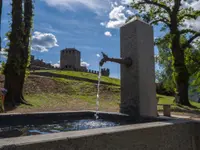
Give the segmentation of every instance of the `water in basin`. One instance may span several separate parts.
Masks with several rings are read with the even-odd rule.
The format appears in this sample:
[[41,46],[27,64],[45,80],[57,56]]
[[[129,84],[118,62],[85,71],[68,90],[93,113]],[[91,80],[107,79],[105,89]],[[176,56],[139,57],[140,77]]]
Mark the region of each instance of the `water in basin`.
[[72,131],[81,130],[98,128],[109,127],[117,126],[123,124],[123,123],[116,122],[110,121],[106,121],[101,119],[95,120],[97,119],[84,119],[80,120],[69,120],[71,121],[65,120],[61,122],[54,122],[50,124],[36,125],[17,126],[8,127],[0,128],[0,138],[7,138],[12,137],[27,136],[41,134],[57,133],[62,132]]

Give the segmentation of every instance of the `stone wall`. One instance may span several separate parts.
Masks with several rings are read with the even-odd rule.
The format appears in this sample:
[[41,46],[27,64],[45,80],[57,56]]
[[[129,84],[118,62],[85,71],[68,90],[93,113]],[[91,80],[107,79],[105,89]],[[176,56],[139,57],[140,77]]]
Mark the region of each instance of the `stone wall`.
[[2,139],[0,142],[0,150],[49,150],[62,150],[66,149],[73,150],[133,150],[131,149],[138,150],[200,150],[200,140],[200,123],[191,122],[182,120],[175,120],[173,121],[168,121],[138,124],[98,129],[93,129],[89,130],[60,133],[36,136],[13,138],[15,139]]
[[[89,69],[82,67],[80,68],[69,68],[61,69],[61,70],[76,71],[89,73],[96,74],[98,75],[99,73],[99,71]],[[101,70],[101,75],[103,76],[107,76],[108,78],[110,74],[110,70],[107,68],[108,69],[104,68],[102,69]]]

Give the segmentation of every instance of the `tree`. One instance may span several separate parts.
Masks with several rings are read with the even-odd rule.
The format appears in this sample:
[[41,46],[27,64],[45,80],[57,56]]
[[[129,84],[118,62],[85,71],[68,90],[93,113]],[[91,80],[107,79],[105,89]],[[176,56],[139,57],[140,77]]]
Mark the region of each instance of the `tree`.
[[172,61],[173,63],[172,54],[170,48],[168,47],[169,43],[166,41],[164,42],[163,42],[158,45],[157,44],[159,54],[157,60],[158,65],[159,63],[160,68],[156,73],[159,83],[161,83],[163,88],[167,91],[166,92],[174,93],[175,85],[175,81],[173,79],[173,72]]
[[21,92],[21,98],[23,101],[27,101],[24,99],[23,92],[23,88],[26,75],[27,71],[27,67],[29,67],[30,63],[30,42],[31,32],[33,25],[33,1],[31,0],[24,0],[24,25],[25,23],[24,30],[24,34],[23,38],[24,48],[23,54],[24,58],[22,63],[24,66],[23,65],[23,70],[20,77],[21,78],[20,89],[22,89]]
[[[2,12],[3,3],[2,0],[0,0],[0,32],[1,30],[1,24]],[[1,50],[1,40],[2,42],[1,34],[0,36],[0,52]]]
[[[184,7],[185,0],[139,0],[132,2],[131,7],[136,10],[136,14],[145,21],[153,25],[157,25],[159,24],[162,26],[161,31],[165,31],[166,35],[158,39],[156,44],[162,43],[166,41],[164,40],[170,41],[169,45],[173,58],[173,63],[174,76],[176,83],[176,89],[177,97],[176,102],[180,104],[190,106],[188,98],[188,88],[189,84],[188,83],[190,75],[186,66],[185,61],[185,52],[198,37],[200,37],[200,32],[191,28],[187,28],[185,25],[185,21],[190,19],[196,20],[200,15],[200,10],[196,10],[191,7]],[[180,40],[184,37],[186,37],[185,41]]]
[[[159,54],[156,60],[160,67],[160,68],[156,73],[157,80],[167,92],[174,93],[175,88],[175,84],[173,76],[174,72],[172,64],[173,60],[173,57],[170,49],[169,46],[168,47],[170,41],[164,40],[166,41],[164,41],[158,45],[157,44]],[[200,89],[196,87],[199,87],[199,82],[200,82],[199,78],[200,64],[200,48],[198,45],[200,44],[198,40],[195,44],[186,50],[185,51],[185,63],[189,73],[190,77],[189,91],[192,92],[197,92],[193,90],[190,89],[194,89],[198,91],[200,90]],[[183,43],[186,39],[186,37],[182,39]]]
[[[4,86],[8,91],[5,101],[5,106],[16,106],[17,104],[26,103],[23,96],[23,86],[27,67],[29,60],[29,53],[30,35],[32,26],[33,6],[32,0],[24,0],[24,4],[22,0],[12,0],[12,16],[11,31],[8,35],[8,39],[10,40],[8,51],[8,56],[6,64],[4,70],[5,78],[5,82]],[[24,5],[24,9],[23,8]]]

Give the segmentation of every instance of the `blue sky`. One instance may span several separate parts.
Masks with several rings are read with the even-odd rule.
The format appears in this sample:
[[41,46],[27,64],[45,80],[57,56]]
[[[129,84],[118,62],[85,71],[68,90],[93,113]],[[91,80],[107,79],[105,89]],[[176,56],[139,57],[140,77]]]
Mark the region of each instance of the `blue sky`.
[[[60,56],[60,50],[73,47],[81,51],[81,56],[83,64],[87,64],[90,66],[87,68],[98,70],[98,63],[100,59],[97,55],[102,51],[106,53],[112,57],[120,57],[119,29],[120,25],[122,25],[127,17],[132,14],[132,10],[126,8],[124,3],[129,0],[114,0],[116,1],[108,0],[56,0],[36,0],[35,5],[35,10],[33,38],[33,45],[32,54],[36,56],[36,58],[42,59],[46,62],[50,62],[53,64],[57,64],[59,60]],[[2,31],[3,39],[5,38],[5,34],[9,29],[9,25],[10,16],[8,16],[10,9],[9,0],[4,0],[2,23]],[[108,63],[103,67],[110,68],[112,77],[119,77],[120,68],[118,64]],[[155,37],[160,35],[158,28],[155,28]],[[4,46],[6,41],[3,41]]]

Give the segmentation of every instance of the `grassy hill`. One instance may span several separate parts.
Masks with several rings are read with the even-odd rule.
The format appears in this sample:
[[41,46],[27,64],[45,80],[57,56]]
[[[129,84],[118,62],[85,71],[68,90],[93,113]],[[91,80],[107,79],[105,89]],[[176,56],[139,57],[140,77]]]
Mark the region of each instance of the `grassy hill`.
[[[96,106],[97,84],[98,76],[94,74],[80,72],[66,71],[52,71],[42,70],[37,72],[47,72],[75,77],[79,77],[79,79],[77,80],[69,78],[48,77],[35,75],[30,75],[27,79],[25,83],[24,90],[26,100],[33,106],[22,105],[15,109],[10,112],[18,112],[25,113],[23,112],[44,111],[55,111],[86,110],[96,110]],[[109,84],[102,84],[100,87],[100,111],[119,111],[120,96],[120,92],[119,79],[117,79],[106,77],[102,77],[102,81],[103,81]],[[87,82],[83,79],[91,79],[96,82]]]
[[[35,72],[38,73],[46,73],[44,72],[48,73],[46,72],[53,74],[62,75],[66,77],[66,78],[73,77],[77,79],[81,79],[79,80],[83,79],[81,80],[87,79],[97,82],[98,78],[98,75],[96,74],[88,73],[84,72],[72,71],[66,71],[50,70],[39,70]],[[120,80],[115,78],[113,78],[102,76],[101,78],[101,82],[103,82],[111,84],[120,85]]]
[[[25,83],[24,91],[26,100],[33,106],[22,105],[11,111],[12,112],[20,112],[22,113],[40,111],[61,111],[84,110],[96,110],[97,83],[98,77],[97,75],[88,73],[81,72],[65,71],[55,71],[41,70],[35,72],[47,72],[59,75],[65,75],[61,78],[52,76],[50,77],[34,75],[30,75],[27,79]],[[102,111],[119,112],[120,96],[120,83],[119,79],[117,79],[106,77],[102,77],[102,80],[107,84],[101,84],[100,89],[100,106],[99,110]],[[197,108],[191,108],[180,106],[175,105],[173,102],[173,97],[158,95],[160,97],[159,104],[172,104],[172,110],[176,112],[191,112],[200,113],[200,104],[193,102],[191,103]],[[91,79],[93,82],[86,81],[84,79]],[[162,110],[162,106],[158,106],[158,110]],[[79,77],[77,78],[68,78],[70,77]],[[2,82],[0,86],[4,86]]]

